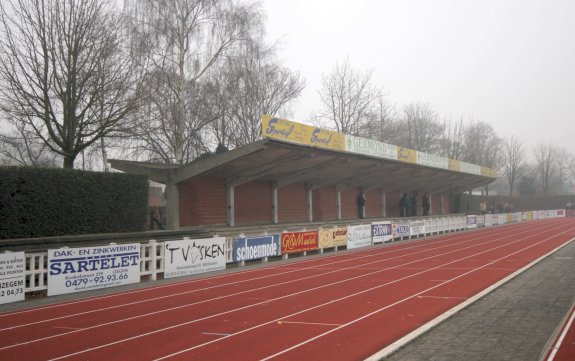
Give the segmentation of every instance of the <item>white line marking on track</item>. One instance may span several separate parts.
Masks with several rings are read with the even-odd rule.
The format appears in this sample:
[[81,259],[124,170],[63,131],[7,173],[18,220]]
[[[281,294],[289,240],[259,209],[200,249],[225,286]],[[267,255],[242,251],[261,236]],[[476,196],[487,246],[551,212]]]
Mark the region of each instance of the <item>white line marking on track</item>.
[[[253,307],[269,302],[265,301],[245,306],[231,310],[182,323],[163,328],[109,343],[97,346],[59,357],[50,361],[57,360],[84,353],[111,346],[124,342],[184,326],[215,317]],[[437,269],[445,265],[445,264],[429,269],[425,269],[419,272],[388,283],[370,288],[357,293],[353,294],[312,307],[253,327],[228,336],[229,337],[246,332],[252,329],[258,328],[285,318],[290,317],[330,304],[400,281],[429,271],[433,269]],[[274,301],[291,297],[319,289],[350,281],[359,278],[398,267],[403,265],[396,266],[331,283],[283,296],[273,299]],[[480,247],[486,244],[498,242],[501,238],[497,238],[481,243],[477,243],[477,238],[464,241],[461,243],[475,242],[471,245],[458,249],[443,253],[448,254],[462,251],[469,248]],[[159,360],[203,346],[227,338],[225,337],[220,339],[205,343],[159,359]],[[500,245],[492,249],[477,253],[480,254],[518,242],[524,239],[520,239],[506,244]],[[28,344],[41,340],[52,338],[61,335],[57,335],[16,345],[12,345],[5,348]],[[409,263],[415,263],[438,256],[436,255],[431,255],[422,259],[415,260]],[[514,233],[517,235],[525,233],[529,234],[528,238],[537,235],[529,230],[524,232]],[[429,249],[413,253],[428,253]],[[448,264],[460,261],[466,257],[447,263]],[[162,312],[161,311],[149,313],[146,316]],[[449,246],[436,247],[437,249]],[[114,321],[107,324],[115,323]],[[475,256],[475,253],[470,256]],[[91,328],[99,327],[95,326]]]
[[565,337],[573,324],[575,317],[575,308],[572,308],[571,313],[569,320],[565,326],[565,327],[561,333],[550,354],[548,359],[545,361],[553,361],[561,346],[565,338]]
[[[280,319],[272,320],[232,334],[229,337],[236,336],[278,321],[287,317],[291,317],[355,296],[383,287],[389,284],[398,282],[429,271],[438,269],[447,264],[458,262],[462,260],[519,242],[527,238],[531,238],[535,235],[545,233],[545,231],[537,233],[532,233],[528,236],[478,253],[449,262],[443,265],[439,265],[421,272],[401,278],[390,283],[377,286],[324,303],[283,317]],[[442,285],[464,276],[489,265],[489,263],[483,266],[467,272],[441,284],[436,285],[397,302],[375,311],[334,329],[330,331],[326,332],[271,356],[262,360],[266,360],[284,353],[292,349],[299,347],[316,339],[336,331],[341,328],[348,326],[372,315],[426,292],[434,289]],[[221,341],[226,339],[227,337],[221,339],[203,343],[162,357],[155,360],[156,361],[162,360],[191,351],[213,343]],[[541,241],[501,258],[502,259],[519,252],[523,251],[550,239],[548,238],[543,241]],[[472,246],[457,250],[460,251],[471,247]],[[492,242],[486,242],[480,245],[483,245]],[[497,238],[491,241],[496,241],[500,239]],[[437,257],[434,255],[427,258]],[[528,232],[520,232],[519,234],[524,233]]]
[[331,326],[341,326],[341,324],[320,323],[306,322],[287,321],[277,321],[277,324],[295,324],[312,325]]
[[[424,298],[442,299],[465,299],[463,300],[469,299],[468,297],[464,297],[446,296],[418,296],[416,297],[421,299]],[[446,280],[443,282],[447,282],[450,280]]]
[[223,333],[218,333],[206,332],[202,332],[202,334],[207,335],[224,336],[228,336],[231,334]]

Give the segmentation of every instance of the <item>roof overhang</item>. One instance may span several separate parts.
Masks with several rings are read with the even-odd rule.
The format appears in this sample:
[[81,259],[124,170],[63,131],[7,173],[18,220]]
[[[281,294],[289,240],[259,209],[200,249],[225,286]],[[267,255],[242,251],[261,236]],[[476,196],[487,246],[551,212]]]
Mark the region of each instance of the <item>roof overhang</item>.
[[165,184],[169,183],[176,184],[198,176],[208,176],[225,178],[229,187],[236,187],[255,180],[269,181],[279,188],[296,183],[305,183],[308,189],[315,189],[327,186],[336,186],[339,191],[355,188],[370,190],[380,189],[387,192],[418,190],[434,193],[458,193],[487,185],[496,179],[487,176],[471,174],[353,153],[319,148],[267,138],[254,143],[184,165],[168,165],[118,160],[109,160],[112,168],[127,172],[147,175],[151,180]]

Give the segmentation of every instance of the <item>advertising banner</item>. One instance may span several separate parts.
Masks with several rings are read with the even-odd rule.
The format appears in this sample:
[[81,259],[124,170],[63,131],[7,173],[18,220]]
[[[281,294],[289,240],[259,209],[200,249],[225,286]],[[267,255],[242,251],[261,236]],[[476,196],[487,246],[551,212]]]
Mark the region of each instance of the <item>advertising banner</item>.
[[197,239],[189,239],[169,241],[164,242],[165,251],[164,268],[164,278],[169,278],[196,274],[226,269],[225,247],[226,237],[213,237],[215,238]]
[[25,300],[25,252],[10,252],[6,253],[0,254],[0,304]]
[[268,115],[263,115],[262,120],[262,137],[270,138],[288,141],[311,146],[330,149],[334,150],[345,151],[345,135],[333,131],[315,127],[283,119],[272,117]]
[[233,262],[236,262],[260,259],[267,257],[281,256],[280,235],[276,234],[277,235],[259,236],[255,237],[237,238],[233,240]]
[[494,215],[492,214],[486,214],[485,217],[485,227],[489,227],[495,225],[493,224],[497,224],[494,221]]
[[415,150],[403,147],[398,147],[397,150],[397,159],[404,162],[411,163],[416,163],[417,161],[417,157],[416,153],[417,151]]
[[398,238],[409,237],[410,233],[410,227],[409,223],[393,223],[392,226],[392,232],[393,238]]
[[325,229],[318,231],[319,237],[319,248],[327,248],[338,247],[347,245],[347,227],[335,227],[337,228]]
[[559,209],[555,211],[557,212],[556,213],[557,217],[565,217],[566,215],[565,209]]
[[397,160],[397,146],[384,143],[369,139],[357,137],[350,135],[346,135],[346,151],[354,153],[357,153],[371,156],[381,158]]
[[477,216],[477,227],[485,227],[485,215],[479,215],[481,216]]
[[449,169],[449,159],[445,157],[427,153],[418,151],[416,152],[417,160],[417,164],[438,168],[445,169]]
[[305,232],[289,232],[281,234],[281,240],[282,254],[299,253],[299,252],[310,251],[318,249],[319,244],[318,233],[317,231],[309,231]]
[[392,240],[392,227],[391,222],[372,222],[371,227],[371,231],[372,241],[374,244],[377,243],[388,242]]
[[461,173],[462,172],[477,175],[481,175],[481,166],[461,161],[459,163]]
[[477,216],[473,215],[468,215],[467,218],[467,229],[472,229],[477,228]]
[[425,224],[424,220],[420,220],[418,221],[410,221],[410,236],[415,236],[424,235],[426,230],[425,229]]
[[140,282],[140,244],[123,244],[106,246],[79,248],[65,248],[48,250],[48,296],[86,291]]
[[351,249],[369,246],[372,244],[371,235],[371,224],[362,225],[350,226],[348,228],[347,249]]

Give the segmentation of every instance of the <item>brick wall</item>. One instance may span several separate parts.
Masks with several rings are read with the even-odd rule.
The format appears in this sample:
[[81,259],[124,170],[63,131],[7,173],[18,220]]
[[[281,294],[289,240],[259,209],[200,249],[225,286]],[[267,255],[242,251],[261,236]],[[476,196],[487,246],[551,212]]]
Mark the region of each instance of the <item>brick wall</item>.
[[366,197],[367,201],[366,206],[366,217],[372,218],[383,217],[382,210],[382,191],[371,191],[366,193]]
[[235,188],[235,218],[236,224],[249,223],[272,223],[273,219],[272,204],[272,193],[271,182],[261,181],[254,181],[242,185]]
[[318,189],[314,190],[312,194],[313,206],[313,221],[330,220],[337,220],[336,195],[336,189],[334,185],[330,187],[325,187]]
[[399,203],[401,196],[401,192],[386,192],[386,217],[400,217],[400,210]]
[[225,179],[213,177],[197,177],[186,181],[178,185],[179,197],[179,208],[180,226],[188,226],[208,224],[226,224],[227,220],[227,205],[226,184]]
[[307,192],[305,184],[293,184],[288,186],[278,189],[278,222],[303,222],[307,221]]

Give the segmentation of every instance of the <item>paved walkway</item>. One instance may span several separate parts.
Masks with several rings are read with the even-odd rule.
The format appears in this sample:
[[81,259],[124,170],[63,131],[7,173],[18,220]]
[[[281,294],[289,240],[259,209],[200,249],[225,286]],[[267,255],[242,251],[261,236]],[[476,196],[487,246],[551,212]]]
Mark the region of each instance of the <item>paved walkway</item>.
[[551,340],[575,300],[575,240],[530,269],[410,343],[384,360],[391,361],[537,361],[543,358]]

